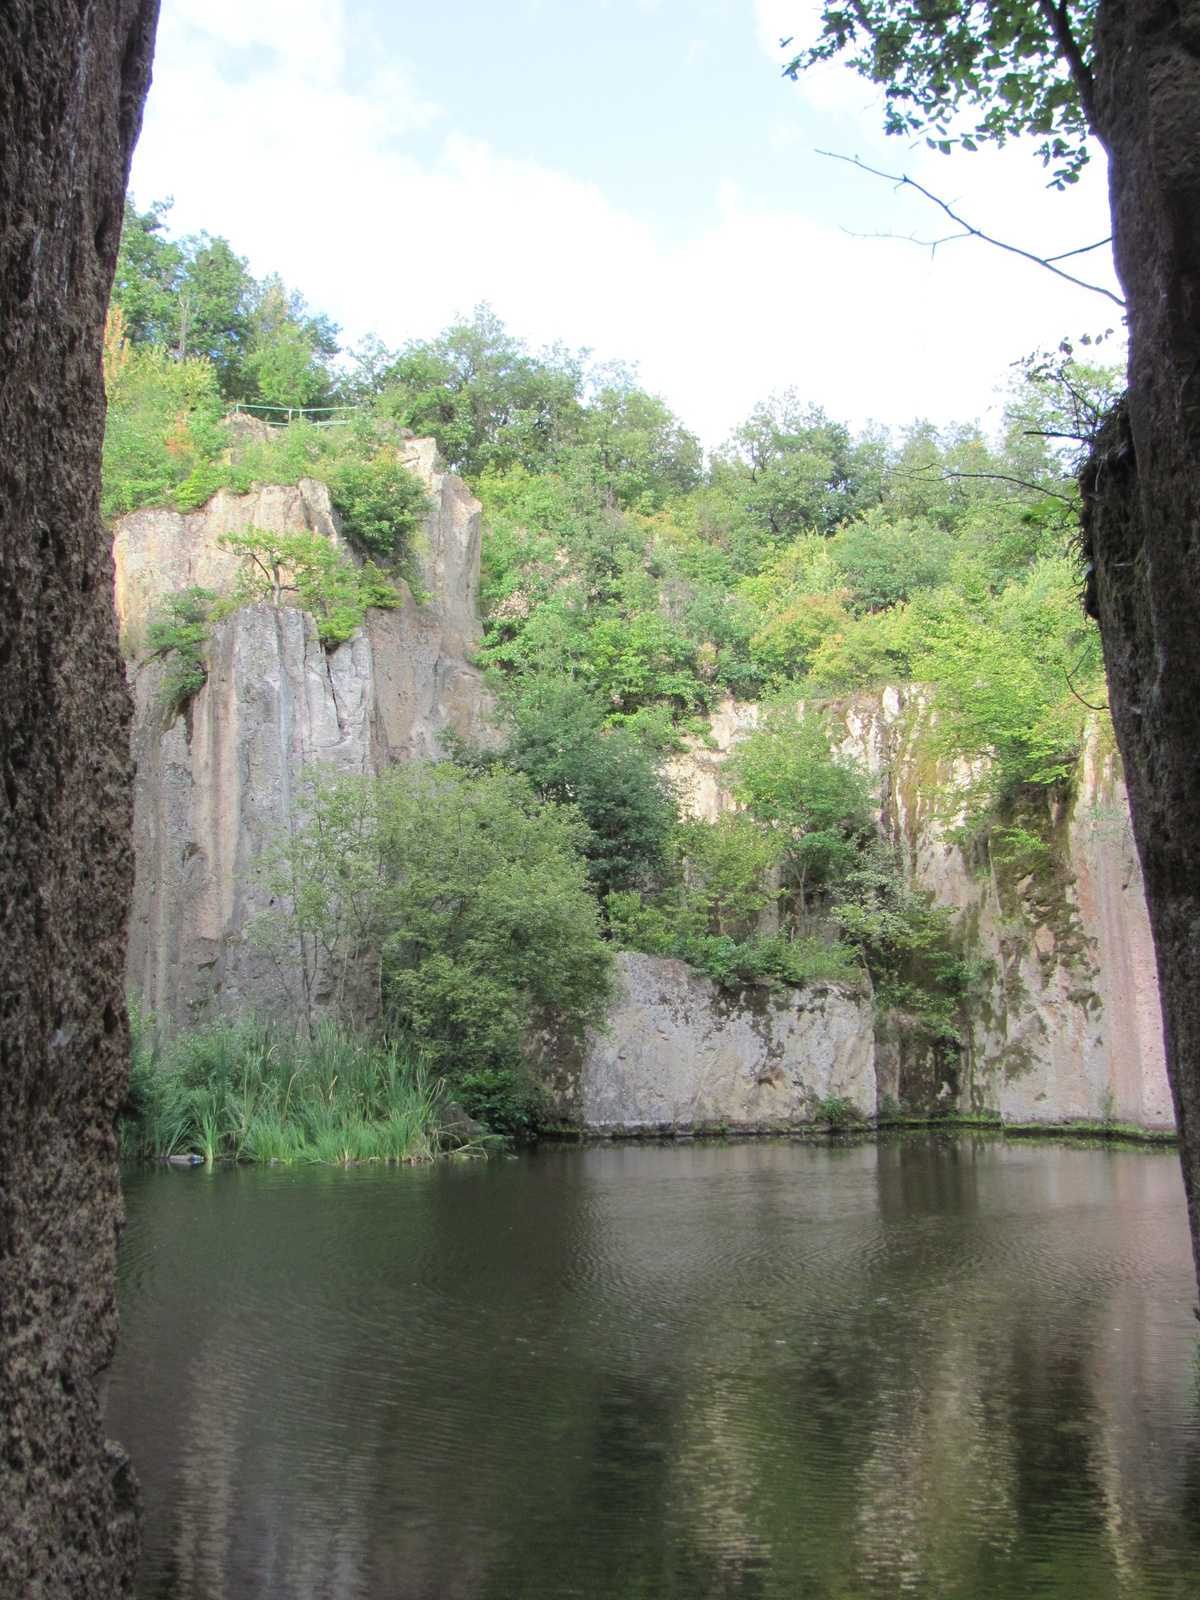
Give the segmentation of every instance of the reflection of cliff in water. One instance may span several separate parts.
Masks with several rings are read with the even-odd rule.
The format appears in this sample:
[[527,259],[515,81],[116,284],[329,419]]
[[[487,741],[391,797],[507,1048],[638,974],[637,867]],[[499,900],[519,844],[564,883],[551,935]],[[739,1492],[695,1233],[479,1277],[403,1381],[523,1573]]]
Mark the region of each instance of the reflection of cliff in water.
[[411,1597],[813,1595],[1155,1596],[1188,1593],[1200,1572],[1200,1423],[1191,1389],[1195,1347],[1190,1256],[1173,1153],[964,1141],[818,1149],[785,1145],[547,1151],[519,1160],[419,1171],[139,1173],[129,1181],[122,1342],[107,1424],[129,1441],[146,1493],[146,1596],[357,1595]]

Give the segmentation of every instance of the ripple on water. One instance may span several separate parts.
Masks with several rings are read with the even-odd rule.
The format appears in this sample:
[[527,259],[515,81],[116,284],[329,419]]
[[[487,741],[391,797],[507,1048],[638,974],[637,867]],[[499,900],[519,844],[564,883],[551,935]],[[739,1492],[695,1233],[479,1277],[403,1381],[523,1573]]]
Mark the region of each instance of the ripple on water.
[[1196,1341],[1189,1251],[1177,1165],[1170,1154],[918,1139],[840,1150],[782,1144],[537,1151],[519,1160],[411,1170],[131,1173],[122,1256],[122,1344],[110,1387],[108,1425],[139,1463],[146,1505],[144,1596],[649,1596],[972,1596],[1155,1597],[1200,1592],[1200,1435],[1193,1398]]

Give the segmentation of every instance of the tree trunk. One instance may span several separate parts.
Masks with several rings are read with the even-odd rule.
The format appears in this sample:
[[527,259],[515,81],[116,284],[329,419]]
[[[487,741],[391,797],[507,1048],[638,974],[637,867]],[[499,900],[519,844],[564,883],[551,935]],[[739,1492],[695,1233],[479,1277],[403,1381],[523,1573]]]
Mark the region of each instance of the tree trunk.
[[131,887],[129,705],[113,619],[111,554],[99,506],[104,407],[100,345],[122,221],[125,184],[148,83],[158,0],[5,0],[0,9],[0,706],[0,1524],[0,1594],[100,1598],[130,1591],[136,1551],[136,1486],[121,1451],[104,1439],[96,1386],[115,1338],[114,1265],[120,1210],[114,1122],[125,1084],[128,1040],[123,991],[126,920]]
[[1168,1072],[1174,1098],[1194,1255],[1200,1278],[1200,4],[1193,0],[1169,8],[1151,0],[1101,0],[1096,34],[1096,130],[1108,150],[1115,261],[1128,303],[1130,358],[1128,399],[1103,430],[1084,473],[1085,538],[1091,562],[1087,604],[1100,623],[1113,718],[1124,766],[1158,962]]

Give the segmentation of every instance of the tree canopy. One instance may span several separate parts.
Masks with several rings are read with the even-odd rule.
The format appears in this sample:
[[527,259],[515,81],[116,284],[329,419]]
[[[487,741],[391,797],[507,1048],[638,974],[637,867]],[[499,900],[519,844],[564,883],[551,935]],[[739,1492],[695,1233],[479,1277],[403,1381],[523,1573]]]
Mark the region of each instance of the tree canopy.
[[326,316],[310,314],[302,295],[287,288],[276,274],[257,281],[226,239],[202,233],[172,241],[166,233],[170,202],[156,201],[143,213],[127,198],[111,306],[121,314],[122,333],[131,345],[171,350],[180,359],[196,356],[209,362],[222,398],[282,407],[313,406],[329,401],[335,383],[331,362],[338,354],[337,328]]

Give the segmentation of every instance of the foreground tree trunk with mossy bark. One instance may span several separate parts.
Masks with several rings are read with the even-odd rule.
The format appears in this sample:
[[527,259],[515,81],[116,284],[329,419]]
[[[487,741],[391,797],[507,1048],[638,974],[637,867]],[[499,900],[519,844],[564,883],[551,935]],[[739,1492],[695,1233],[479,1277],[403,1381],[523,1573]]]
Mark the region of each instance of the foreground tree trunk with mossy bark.
[[129,1592],[136,1553],[136,1486],[120,1450],[104,1440],[97,1386],[115,1339],[114,1266],[119,1215],[115,1120],[125,1081],[128,1041],[122,988],[127,909],[131,888],[128,704],[113,615],[111,557],[99,507],[104,409],[100,345],[120,234],[128,168],[149,81],[158,0],[7,0],[0,14],[0,566],[0,1303],[0,1594],[99,1597]]
[[1148,0],[1104,0],[1097,21],[1093,123],[1109,154],[1114,254],[1127,299],[1130,349],[1128,395],[1096,441],[1083,476],[1085,539],[1089,557],[1088,608],[1099,620],[1115,728],[1125,770],[1159,968],[1167,1063],[1176,1111],[1194,1254],[1200,1278],[1200,3],[1164,8]]

